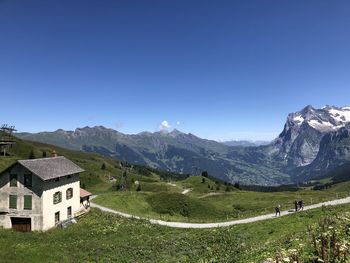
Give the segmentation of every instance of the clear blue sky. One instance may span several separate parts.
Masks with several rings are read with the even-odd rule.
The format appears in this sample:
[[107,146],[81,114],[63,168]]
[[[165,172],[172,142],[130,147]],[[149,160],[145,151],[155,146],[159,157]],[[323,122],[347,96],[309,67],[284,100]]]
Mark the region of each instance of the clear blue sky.
[[1,99],[0,122],[16,125],[19,131],[37,131],[62,129],[73,129],[84,126],[103,125],[127,133],[158,130],[161,122],[165,120],[174,128],[206,138],[221,140],[230,139],[274,139],[282,129],[288,113],[297,111],[309,104],[319,108],[327,104],[343,106],[350,105],[350,1],[268,1],[214,1],[192,0],[178,1],[99,1],[95,0],[73,1],[34,1],[0,0],[0,95]]

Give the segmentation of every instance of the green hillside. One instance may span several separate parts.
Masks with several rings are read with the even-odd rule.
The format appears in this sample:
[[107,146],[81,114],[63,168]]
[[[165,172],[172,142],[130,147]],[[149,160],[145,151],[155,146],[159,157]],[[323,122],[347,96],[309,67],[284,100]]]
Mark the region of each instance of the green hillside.
[[[275,206],[280,205],[283,210],[293,209],[293,201],[303,199],[305,205],[312,204],[347,196],[349,193],[347,187],[334,186],[326,191],[317,191],[310,189],[301,189],[297,191],[271,192],[264,193],[240,190],[227,183],[209,177],[181,175],[140,166],[122,165],[120,161],[97,154],[69,150],[41,143],[18,140],[17,144],[11,149],[10,156],[0,157],[0,169],[5,168],[17,159],[27,159],[33,153],[35,157],[49,156],[53,149],[60,155],[65,156],[86,170],[81,176],[81,186],[95,194],[99,195],[93,202],[124,212],[147,218],[153,218],[173,221],[196,222],[216,222],[249,217],[274,212]],[[123,180],[125,187],[124,191],[118,191]]]
[[[310,262],[321,257],[310,240],[319,238],[324,228],[337,230],[337,245],[342,246],[350,241],[345,231],[350,222],[350,204],[337,207],[320,209],[293,214],[289,216],[268,221],[217,229],[176,229],[152,225],[145,221],[125,219],[93,209],[90,213],[81,218],[78,223],[65,230],[53,229],[47,232],[18,233],[11,230],[0,230],[0,254],[8,262],[38,262],[44,258],[49,262],[229,262],[261,262],[265,260],[278,258],[282,262],[282,258],[292,261],[297,257],[302,262]],[[309,187],[297,191],[267,192],[242,191],[229,184],[211,178],[199,176],[190,177],[140,166],[121,165],[120,161],[94,154],[68,150],[44,144],[19,140],[10,152],[10,156],[0,157],[0,168],[4,169],[18,159],[26,159],[33,153],[36,157],[49,156],[53,149],[60,155],[64,155],[86,170],[81,176],[81,182],[88,190],[98,195],[94,202],[125,212],[145,217],[165,220],[189,222],[217,222],[254,216],[273,212],[275,206],[279,204],[283,210],[292,209],[294,199],[303,199],[306,205],[348,196],[349,181],[333,185],[328,189],[320,191],[313,190]],[[126,167],[127,173],[125,179],[126,190],[122,191],[117,190]],[[341,255],[344,260],[348,260],[349,249],[346,245]]]
[[[134,181],[144,182],[146,184],[152,182],[159,181],[164,172],[157,174],[157,170],[153,169],[151,173],[144,167],[131,168],[127,163],[123,165],[120,161],[97,154],[78,151],[69,150],[55,146],[41,143],[22,140],[19,139],[15,145],[10,150],[10,155],[5,157],[0,157],[0,172],[19,159],[28,159],[32,152],[36,158],[41,158],[45,156],[50,157],[53,150],[58,154],[66,157],[74,162],[85,170],[85,172],[81,173],[81,185],[95,194],[110,191],[116,191],[116,184],[120,183],[122,175],[125,169],[127,170],[127,177],[126,184],[130,187]],[[146,173],[141,171],[141,168],[145,171],[148,171],[147,176],[143,175]],[[169,173],[171,177],[173,173]]]

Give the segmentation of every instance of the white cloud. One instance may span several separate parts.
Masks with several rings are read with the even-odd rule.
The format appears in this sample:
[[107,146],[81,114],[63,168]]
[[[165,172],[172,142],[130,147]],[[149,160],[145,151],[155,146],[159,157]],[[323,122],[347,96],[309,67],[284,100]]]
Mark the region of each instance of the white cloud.
[[159,126],[159,129],[162,130],[166,130],[171,128],[171,125],[167,122],[169,121],[164,120],[164,122],[163,120]]
[[181,124],[180,121],[177,121],[176,124],[179,125]]

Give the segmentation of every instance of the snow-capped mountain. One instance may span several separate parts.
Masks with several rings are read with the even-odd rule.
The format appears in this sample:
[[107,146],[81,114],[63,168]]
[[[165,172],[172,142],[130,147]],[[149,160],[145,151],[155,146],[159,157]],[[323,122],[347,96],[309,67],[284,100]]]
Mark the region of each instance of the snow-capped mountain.
[[306,123],[313,128],[321,132],[325,132],[334,131],[339,129],[345,125],[350,122],[350,107],[344,107],[340,108],[333,106],[326,106],[321,109],[315,109],[311,106],[308,106],[301,111],[296,113],[290,114],[290,116],[296,125],[300,126],[304,123]]
[[295,166],[297,167],[309,165],[316,157],[319,151],[321,140],[325,134],[337,131],[343,127],[350,123],[350,107],[344,107],[340,108],[333,106],[326,106],[320,109],[316,109],[309,105],[300,111],[288,115],[286,123],[282,132],[277,139],[273,142],[273,146],[270,150],[270,154],[276,155],[290,166]]

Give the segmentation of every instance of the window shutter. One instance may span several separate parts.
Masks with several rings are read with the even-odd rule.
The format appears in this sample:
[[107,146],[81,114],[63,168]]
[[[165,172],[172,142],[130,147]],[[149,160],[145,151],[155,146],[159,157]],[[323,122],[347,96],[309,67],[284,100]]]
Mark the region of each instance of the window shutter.
[[17,209],[17,195],[10,195],[9,198],[9,208],[12,209]]
[[17,174],[11,174],[10,177],[10,187],[17,187]]
[[61,202],[62,200],[62,192],[57,192],[53,194],[53,203],[56,204]]
[[32,210],[32,196],[28,195],[25,195],[24,198],[24,209],[27,210]]
[[72,198],[73,196],[73,188],[68,188],[66,191],[66,198],[67,200]]

